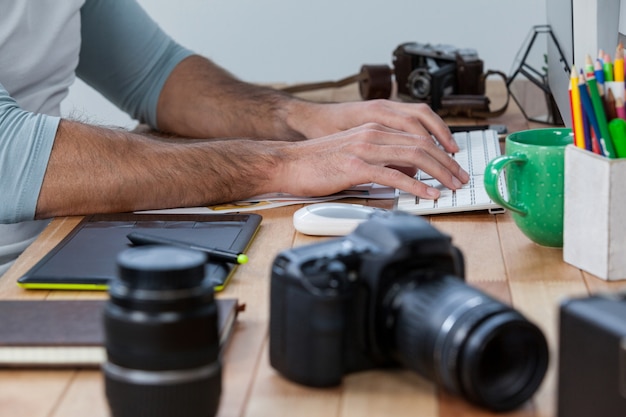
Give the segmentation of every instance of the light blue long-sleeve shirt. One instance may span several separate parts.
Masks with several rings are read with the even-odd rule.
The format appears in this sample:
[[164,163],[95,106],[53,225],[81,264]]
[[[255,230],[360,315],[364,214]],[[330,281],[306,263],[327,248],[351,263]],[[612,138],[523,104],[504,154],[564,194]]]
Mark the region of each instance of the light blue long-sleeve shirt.
[[15,1],[2,0],[2,9],[0,16],[0,275],[10,264],[32,241],[46,225],[48,221],[33,221],[38,197],[60,119],[60,104],[67,94],[76,74],[133,117],[154,127],[158,124],[156,110],[158,98],[165,81],[175,66],[192,52],[180,46],[164,33],[134,0],[62,0]]

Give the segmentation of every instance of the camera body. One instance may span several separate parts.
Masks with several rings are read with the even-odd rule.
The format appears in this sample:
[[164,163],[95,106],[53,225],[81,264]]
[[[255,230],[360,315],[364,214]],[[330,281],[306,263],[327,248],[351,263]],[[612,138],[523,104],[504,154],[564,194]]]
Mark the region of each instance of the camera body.
[[402,100],[427,102],[434,111],[438,111],[442,105],[442,99],[447,96],[458,95],[482,96],[485,92],[485,88],[483,71],[484,63],[479,58],[476,50],[467,48],[462,49],[447,45],[434,45],[411,42],[399,44],[393,53],[393,59],[394,75],[397,83],[398,95]]
[[291,380],[310,386],[331,386],[339,384],[344,374],[364,370],[394,365],[394,361],[385,354],[388,348],[385,344],[391,338],[387,333],[388,324],[379,320],[384,303],[380,300],[387,292],[400,283],[394,279],[378,279],[382,276],[404,276],[402,269],[409,268],[424,271],[423,280],[434,280],[443,275],[452,274],[464,276],[462,254],[452,245],[449,237],[440,233],[425,222],[411,225],[413,217],[398,214],[392,218],[379,217],[359,225],[357,232],[339,239],[294,249],[280,254],[275,261],[272,269],[270,339],[270,363]]
[[626,292],[621,293],[597,295],[585,298],[568,299],[561,304],[560,311],[559,372],[558,391],[558,417],[585,417],[589,416],[622,417],[626,414]]
[[325,387],[339,385],[344,374],[370,369],[402,366],[412,370],[476,404],[497,411],[512,409],[528,399],[539,385],[547,368],[548,357],[547,344],[540,330],[512,309],[464,283],[464,262],[461,252],[452,243],[450,237],[440,232],[419,216],[393,211],[374,214],[347,236],[285,251],[276,256],[271,272],[269,353],[271,366],[292,381],[308,386]]

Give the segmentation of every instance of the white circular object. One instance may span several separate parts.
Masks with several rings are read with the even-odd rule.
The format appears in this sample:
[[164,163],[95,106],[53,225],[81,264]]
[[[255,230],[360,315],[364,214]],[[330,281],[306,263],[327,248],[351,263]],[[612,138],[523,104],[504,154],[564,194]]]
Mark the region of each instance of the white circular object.
[[293,216],[293,223],[296,230],[307,235],[330,236],[342,236],[351,233],[361,223],[367,220],[374,212],[387,210],[355,204],[339,203],[316,203],[304,207],[296,211]]

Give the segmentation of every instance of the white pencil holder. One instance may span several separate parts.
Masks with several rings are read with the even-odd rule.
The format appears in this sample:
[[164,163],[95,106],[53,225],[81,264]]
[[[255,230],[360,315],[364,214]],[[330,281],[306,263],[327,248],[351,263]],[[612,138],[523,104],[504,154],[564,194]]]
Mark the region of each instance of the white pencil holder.
[[569,144],[565,154],[564,211],[564,240],[563,253],[564,261],[605,280],[615,280],[626,279],[626,159],[610,159],[576,147]]

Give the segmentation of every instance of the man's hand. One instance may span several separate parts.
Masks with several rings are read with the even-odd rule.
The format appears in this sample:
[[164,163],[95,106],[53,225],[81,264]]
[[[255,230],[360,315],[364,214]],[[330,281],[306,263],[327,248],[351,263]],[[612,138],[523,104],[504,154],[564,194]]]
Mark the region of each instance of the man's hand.
[[309,138],[321,137],[343,131],[369,123],[376,123],[394,130],[420,136],[434,136],[447,152],[453,153],[458,151],[458,147],[454,141],[449,129],[442,119],[427,105],[423,103],[406,103],[387,100],[373,100],[371,101],[323,104],[304,102],[296,102],[292,104],[293,108],[289,113],[288,122],[294,129],[299,131]]
[[[438,190],[416,180],[411,176],[417,169],[421,169],[436,178],[444,185],[454,190],[459,188],[469,180],[469,176],[447,153],[442,150],[428,134],[416,134],[398,130],[376,123],[369,123],[361,126],[316,139],[288,144],[281,147],[282,156],[278,172],[275,179],[274,191],[284,191],[298,195],[314,196],[331,194],[359,184],[372,182],[402,190],[424,198],[436,199],[439,195]],[[455,145],[450,139],[445,145],[450,149],[455,149]]]

